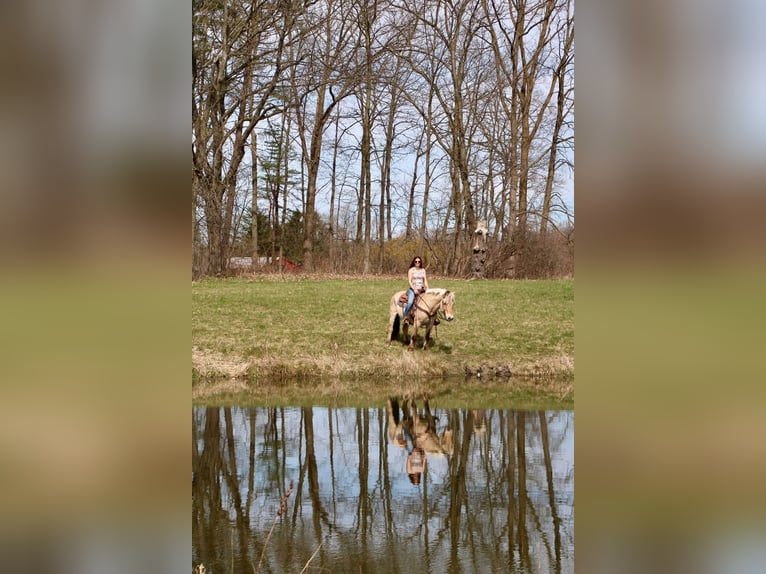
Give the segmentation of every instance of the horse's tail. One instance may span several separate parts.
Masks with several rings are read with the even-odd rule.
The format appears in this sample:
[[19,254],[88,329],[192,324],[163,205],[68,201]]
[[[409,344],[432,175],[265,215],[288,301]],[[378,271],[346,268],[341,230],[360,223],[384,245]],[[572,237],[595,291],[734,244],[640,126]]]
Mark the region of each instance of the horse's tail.
[[394,321],[392,328],[392,331],[391,338],[393,340],[399,337],[400,322],[400,318],[398,312],[395,316]]

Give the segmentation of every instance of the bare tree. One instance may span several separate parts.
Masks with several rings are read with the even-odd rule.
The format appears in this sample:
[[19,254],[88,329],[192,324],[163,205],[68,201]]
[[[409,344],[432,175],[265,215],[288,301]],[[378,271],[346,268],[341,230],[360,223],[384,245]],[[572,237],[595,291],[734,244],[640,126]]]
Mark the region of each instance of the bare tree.
[[[304,271],[314,271],[327,253],[319,215],[329,194],[329,258],[343,257],[365,273],[384,270],[390,241],[397,239],[397,223],[405,239],[418,238],[418,253],[429,248],[429,259],[448,275],[473,272],[473,237],[478,221],[485,221],[490,237],[487,273],[508,276],[514,257],[521,261],[518,273],[531,273],[523,259],[555,244],[544,239],[551,229],[557,229],[564,209],[559,187],[571,166],[573,91],[573,1],[567,0],[310,0],[303,2],[269,0],[193,0],[193,96],[192,219],[195,273],[224,273],[243,206],[250,199],[252,245],[248,248],[257,262],[259,182],[257,150],[265,141],[255,128],[264,119],[278,114],[301,148],[301,249]],[[358,243],[340,254],[335,250],[341,237],[355,237]],[[355,181],[357,199],[342,198],[346,179]],[[281,185],[282,217],[287,206],[286,189]],[[399,157],[407,157],[407,170],[396,169]],[[370,261],[374,239],[378,250],[376,262]],[[251,166],[245,158],[245,145],[250,147]],[[275,211],[270,225],[280,225]]]
[[[476,218],[469,166],[469,129],[475,109],[467,105],[466,94],[479,87],[469,85],[469,81],[478,81],[473,75],[480,72],[481,66],[474,66],[483,47],[478,43],[480,30],[483,24],[477,3],[466,0],[453,1],[437,0],[421,5],[404,0],[404,9],[419,21],[419,32],[416,36],[418,46],[410,59],[410,65],[431,87],[433,95],[438,103],[442,121],[430,124],[437,142],[450,159],[451,196],[447,213],[443,221],[444,230],[448,228],[450,217],[454,216],[454,243],[445,265],[448,274],[459,257],[462,246],[473,233]],[[421,110],[422,116],[430,115]],[[423,108],[412,102],[417,107]]]
[[363,76],[359,91],[359,101],[362,133],[360,154],[361,162],[359,189],[359,194],[363,209],[364,227],[363,250],[363,273],[367,275],[370,271],[371,214],[371,192],[372,182],[371,165],[372,143],[372,124],[375,111],[373,107],[373,53],[372,38],[373,26],[377,17],[377,5],[375,1],[362,0],[357,6],[357,24],[361,38],[360,42],[363,53]]
[[[381,78],[386,85],[385,94],[387,98],[383,106],[388,112],[382,121],[383,141],[382,158],[380,162],[380,196],[379,209],[380,213],[379,228],[379,270],[383,273],[386,241],[391,241],[393,237],[392,220],[392,196],[391,192],[393,175],[392,170],[394,159],[395,143],[398,135],[397,128],[402,112],[403,94],[408,88],[412,72],[403,56],[411,43],[415,29],[411,20],[398,21],[392,18],[384,26],[392,29],[387,40],[388,48],[382,52]],[[409,235],[411,231],[411,214],[414,192],[417,181],[417,166],[421,153],[417,148],[409,198],[407,224],[405,235]]]
[[291,5],[270,0],[261,0],[218,3],[211,0],[196,0],[193,4],[193,45],[192,62],[193,78],[192,121],[193,137],[192,154],[194,187],[198,192],[196,205],[203,208],[206,238],[208,273],[221,273],[226,269],[231,238],[233,210],[238,172],[245,154],[245,147],[257,123],[273,112],[270,99],[279,82],[286,64],[284,57],[285,41],[296,19]]
[[257,135],[254,130],[251,134],[251,190],[252,190],[251,197],[251,263],[253,267],[259,265],[258,234],[258,219],[257,215],[258,187],[258,166]]
[[[544,185],[541,231],[545,229],[550,218],[551,199],[557,162],[556,155],[563,125],[568,112],[571,93],[567,88],[567,75],[571,73],[571,56],[573,21],[571,15],[571,0],[540,0],[532,3],[522,0],[506,3],[495,0],[481,0],[488,24],[489,40],[493,50],[500,107],[509,130],[498,135],[510,143],[504,173],[504,184],[509,196],[502,201],[511,207],[503,239],[512,241],[514,251],[523,256],[532,210],[530,199],[530,185],[534,178],[534,170],[545,162],[548,167]],[[546,136],[547,119],[550,115],[550,103],[554,93],[558,94],[554,123]]]
[[[314,271],[314,238],[317,220],[316,208],[317,184],[321,158],[324,131],[335,107],[343,99],[352,93],[354,72],[350,68],[350,50],[353,38],[353,29],[343,14],[347,7],[341,0],[321,0],[311,5],[310,14],[299,40],[298,57],[301,64],[295,68],[290,80],[298,133],[307,170],[307,174],[303,227],[303,266],[308,271]],[[307,105],[313,100],[313,112],[309,112]]]
[[564,25],[560,32],[558,62],[553,75],[556,82],[557,93],[555,123],[552,131],[547,173],[545,181],[544,199],[540,225],[540,234],[545,237],[550,221],[555,177],[559,167],[557,160],[560,142],[566,118],[570,115],[571,95],[572,88],[568,79],[571,74],[571,67],[573,60],[574,18],[572,11],[572,0],[567,0]]

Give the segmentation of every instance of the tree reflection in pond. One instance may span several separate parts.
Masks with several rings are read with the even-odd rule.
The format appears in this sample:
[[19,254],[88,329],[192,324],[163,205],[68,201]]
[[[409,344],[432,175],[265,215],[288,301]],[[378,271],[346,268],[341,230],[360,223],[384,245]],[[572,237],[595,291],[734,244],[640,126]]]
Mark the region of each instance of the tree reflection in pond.
[[426,402],[392,398],[384,407],[365,409],[305,407],[286,408],[238,407],[193,408],[192,488],[193,566],[204,564],[206,572],[301,572],[308,563],[307,571],[395,573],[573,572],[574,463],[573,458],[574,415],[572,411],[441,410]]

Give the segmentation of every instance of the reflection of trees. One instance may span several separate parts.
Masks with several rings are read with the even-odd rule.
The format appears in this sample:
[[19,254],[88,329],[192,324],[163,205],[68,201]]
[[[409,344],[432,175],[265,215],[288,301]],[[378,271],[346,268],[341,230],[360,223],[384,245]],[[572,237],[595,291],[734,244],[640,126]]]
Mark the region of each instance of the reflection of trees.
[[529,571],[529,542],[526,524],[527,510],[527,477],[526,454],[526,443],[525,439],[526,431],[526,412],[520,412],[515,414],[516,418],[516,456],[518,472],[517,471],[518,500],[516,520],[517,528],[517,547],[519,555],[519,560],[522,566]]
[[[460,547],[459,538],[461,532],[460,522],[463,506],[466,501],[466,469],[471,438],[470,432],[463,431],[458,433],[460,439],[459,448],[454,448],[453,455],[450,461],[450,489],[448,517],[444,527],[450,534],[450,572],[460,572],[460,559],[458,553]],[[462,418],[462,429],[471,429],[473,415],[471,411],[464,411]],[[458,413],[454,413],[453,420],[460,420]]]
[[[400,572],[397,553],[396,532],[397,523],[396,518],[398,514],[397,501],[393,500],[391,471],[389,461],[388,413],[381,408],[378,413],[378,425],[380,429],[388,429],[385,433],[379,432],[378,448],[380,454],[379,481],[381,485],[381,501],[383,506],[382,513],[384,524],[385,553],[389,558],[390,572],[395,573]],[[397,402],[394,424],[399,424],[399,411]]]
[[[495,412],[488,415],[484,411],[453,412],[453,418],[458,424],[455,432],[460,435],[450,466],[449,510],[444,532],[450,535],[450,571],[460,571],[468,561],[479,572],[489,556],[491,563],[490,569],[528,572],[537,570],[540,559],[538,548],[543,548],[551,572],[562,572],[562,521],[559,515],[549,429],[545,413],[509,412]],[[471,552],[465,552],[463,543],[467,538]],[[545,490],[545,498],[541,497],[541,485]],[[506,552],[497,552],[502,547]]]
[[306,443],[305,447],[306,457],[305,465],[307,470],[309,495],[311,503],[312,513],[312,522],[316,540],[321,541],[322,537],[321,519],[323,514],[319,490],[319,476],[317,464],[314,434],[313,409],[304,407],[302,410],[302,417]]
[[[427,463],[420,487],[410,484],[404,469],[405,449],[389,446],[386,409],[302,409],[228,408],[196,409],[193,413],[192,491],[193,561],[216,571],[253,572],[263,552],[262,572],[299,572],[317,549],[311,567],[319,570],[393,573],[416,569],[421,574],[432,572],[537,571],[561,572],[571,570],[573,537],[571,516],[573,461],[563,445],[571,434],[571,418],[559,413],[503,411],[434,410],[439,426],[452,429],[454,444],[452,453]],[[295,490],[288,502],[288,512],[277,520],[271,538],[265,543],[286,485],[295,478]]]
[[369,460],[369,419],[367,410],[356,409],[356,417],[358,438],[357,442],[359,463],[358,468],[359,490],[357,516],[357,526],[360,542],[362,563],[366,562],[368,558],[368,520],[370,516],[370,509],[368,496]]
[[[199,550],[200,557],[213,557],[220,560],[229,559],[232,564],[240,568],[250,563],[250,531],[246,512],[242,504],[231,408],[222,408],[224,417],[222,434],[219,409],[211,408],[205,410],[205,424],[200,438],[197,425],[193,423],[193,472],[192,487],[193,543]],[[233,510],[235,518],[233,524],[227,507]],[[234,551],[234,538],[236,534],[238,549]],[[230,536],[222,537],[220,532],[227,532]],[[200,452],[199,447],[200,439],[203,444]],[[226,494],[226,502],[224,495],[224,485]]]
[[[204,426],[200,438],[197,425],[193,416],[192,486],[193,547],[201,557],[215,557],[219,555],[218,549],[219,539],[216,535],[215,525],[225,514],[221,500],[220,478],[222,463],[219,436],[219,411],[215,409],[205,409],[203,418]],[[201,452],[198,446],[202,442]]]
[[546,476],[548,487],[548,499],[550,507],[553,524],[554,542],[554,551],[555,557],[551,555],[550,547],[548,544],[549,562],[556,565],[556,573],[561,572],[561,541],[560,530],[561,522],[556,508],[555,497],[555,489],[553,479],[553,473],[547,421],[544,412],[540,411],[538,414],[540,425],[540,433],[544,455]]

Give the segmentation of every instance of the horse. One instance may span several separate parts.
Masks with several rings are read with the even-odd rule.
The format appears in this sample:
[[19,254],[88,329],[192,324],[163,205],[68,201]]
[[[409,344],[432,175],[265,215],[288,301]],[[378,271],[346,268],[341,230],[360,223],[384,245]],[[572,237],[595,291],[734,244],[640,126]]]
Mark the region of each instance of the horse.
[[436,420],[431,412],[428,399],[424,399],[424,405],[422,413],[418,409],[416,401],[405,399],[401,408],[397,397],[390,397],[387,401],[388,437],[391,444],[402,449],[408,448],[405,432],[409,434],[415,446],[422,448],[427,455],[443,456],[453,454],[453,431],[449,428],[445,428],[440,435],[436,431]]
[[[416,297],[411,313],[412,317],[413,331],[410,340],[408,350],[413,352],[415,339],[419,328],[425,328],[423,350],[428,350],[431,330],[437,319],[437,314],[441,312],[446,321],[452,321],[454,317],[453,310],[455,299],[455,294],[447,289],[439,288],[431,288]],[[404,308],[400,303],[401,298],[406,295],[406,291],[399,291],[393,295],[390,301],[390,315],[387,342],[391,344],[392,338],[398,337],[400,323],[403,322],[403,334],[406,343],[408,336],[408,321],[403,321],[403,315]]]

